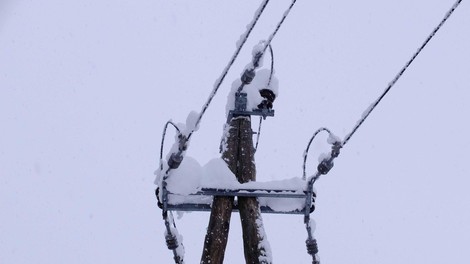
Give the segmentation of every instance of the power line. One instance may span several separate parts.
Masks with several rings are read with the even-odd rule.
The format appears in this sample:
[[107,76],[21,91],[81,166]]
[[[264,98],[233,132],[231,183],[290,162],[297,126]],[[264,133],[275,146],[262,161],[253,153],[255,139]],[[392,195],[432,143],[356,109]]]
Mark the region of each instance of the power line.
[[442,20],[426,39],[423,43],[413,55],[411,58],[403,67],[389,84],[382,94],[378,97],[376,101],[366,110],[361,119],[359,119],[355,126],[352,130],[345,138],[342,143],[343,147],[347,143],[357,130],[360,127],[370,114],[386,95],[400,78],[407,69],[428,43],[434,36],[452,14],[462,1],[463,0],[457,0],[451,8],[446,14]]
[[209,96],[200,113],[198,117],[195,125],[192,131],[189,133],[188,138],[189,139],[193,133],[195,128],[197,128],[202,118],[210,104],[224,80],[228,72],[232,66],[239,54],[241,50],[259,19],[266,7],[270,0],[264,0],[261,4],[255,14],[254,18],[247,28],[246,32],[242,35],[241,42],[239,42],[236,49],[229,62],[218,79],[217,79],[213,89]]

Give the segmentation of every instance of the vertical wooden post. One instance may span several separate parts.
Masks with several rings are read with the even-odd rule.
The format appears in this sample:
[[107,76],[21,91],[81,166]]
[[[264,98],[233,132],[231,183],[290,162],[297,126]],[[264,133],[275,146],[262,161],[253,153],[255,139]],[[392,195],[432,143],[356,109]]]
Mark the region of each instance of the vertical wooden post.
[[[255,180],[256,176],[256,171],[254,161],[254,151],[252,138],[251,121],[250,116],[241,116],[232,119],[228,125],[228,132],[224,141],[224,150],[221,156],[227,164],[229,168],[236,176],[238,181],[242,183]],[[209,223],[204,243],[204,247],[201,260],[201,264],[219,264],[223,262],[229,229],[231,213],[233,208],[233,197],[214,197]],[[238,203],[242,226],[245,259],[247,264],[269,263],[269,249],[265,248],[268,244],[260,242],[265,239],[261,216],[258,202],[256,198],[238,197]]]
[[216,264],[223,263],[229,230],[230,221],[234,197],[214,197],[209,224],[207,229],[207,233],[205,237],[204,243],[204,247],[201,259],[201,264]]
[[[212,205],[211,213],[208,227],[204,242],[204,246],[200,264],[218,264],[223,262],[229,231],[230,220],[233,206],[234,198],[232,197],[221,197],[214,197]],[[238,152],[237,126],[233,119],[230,123],[225,125],[229,127],[229,133],[225,134],[223,141],[225,147],[222,153],[222,158],[227,164],[230,170],[236,175],[238,160],[237,154]]]
[[[244,246],[244,252],[246,264],[270,263],[270,250],[266,240],[258,201],[255,197],[238,197],[238,203],[242,227]],[[256,180],[256,170],[254,158],[254,150],[252,136],[251,121],[250,117],[243,117],[237,119],[239,130],[239,142],[238,157],[239,161],[236,176],[239,182],[243,183]]]

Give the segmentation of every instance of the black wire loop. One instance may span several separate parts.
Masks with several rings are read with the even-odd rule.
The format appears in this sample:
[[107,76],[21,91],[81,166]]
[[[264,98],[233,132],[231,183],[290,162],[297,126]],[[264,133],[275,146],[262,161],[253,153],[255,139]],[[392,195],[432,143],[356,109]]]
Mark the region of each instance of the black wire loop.
[[306,164],[309,152],[310,147],[313,141],[319,133],[324,132],[328,133],[329,136],[333,134],[331,132],[328,128],[322,127],[315,131],[311,138],[310,139],[304,152],[303,159],[303,174],[302,179],[305,180],[306,180]]
[[162,138],[160,150],[160,169],[163,170],[163,162],[162,164],[163,158],[163,153],[164,145],[166,134],[167,129],[169,125],[172,125],[174,127],[178,134],[178,138],[179,137],[181,136],[181,132],[179,128],[171,121],[167,121],[167,122],[164,127],[162,135]]

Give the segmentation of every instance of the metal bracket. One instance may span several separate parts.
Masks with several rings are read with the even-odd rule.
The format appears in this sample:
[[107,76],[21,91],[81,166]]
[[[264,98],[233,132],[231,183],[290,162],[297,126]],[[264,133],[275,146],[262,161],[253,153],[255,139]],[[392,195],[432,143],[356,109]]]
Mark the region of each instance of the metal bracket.
[[273,117],[275,112],[273,109],[264,108],[260,109],[255,109],[251,111],[246,111],[247,105],[247,93],[241,92],[236,92],[235,97],[235,108],[234,110],[230,110],[227,119],[227,123],[229,123],[232,118],[239,116],[260,116],[264,118],[265,120],[267,116]]

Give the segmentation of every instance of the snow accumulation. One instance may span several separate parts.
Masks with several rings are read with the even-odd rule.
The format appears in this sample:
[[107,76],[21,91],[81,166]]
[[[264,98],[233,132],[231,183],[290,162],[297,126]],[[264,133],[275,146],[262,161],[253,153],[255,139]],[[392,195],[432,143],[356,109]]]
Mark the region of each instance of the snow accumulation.
[[[176,237],[176,240],[178,243],[176,250],[177,255],[180,256],[184,256],[185,254],[185,249],[183,245],[183,237],[178,231],[175,226],[170,226],[170,232],[171,234],[168,233],[168,231],[164,231],[166,232],[164,233],[165,237],[169,235]],[[170,213],[169,216],[171,218],[170,222],[174,222],[173,217]]]
[[321,153],[318,157],[318,161],[319,163],[330,158],[331,157],[331,153],[329,152],[323,152],[325,153]]
[[336,143],[337,142],[341,142],[341,139],[337,136],[334,134],[330,132],[327,140],[327,143],[332,145]]
[[[261,96],[259,91],[262,89],[268,89],[272,90],[276,97],[278,96],[279,84],[279,80],[274,76],[274,69],[271,76],[271,69],[262,69],[257,71],[255,76],[251,83],[245,86],[242,91],[243,92],[247,93],[247,110],[257,109],[258,104],[264,99]],[[233,110],[235,105],[235,94],[242,83],[240,79],[237,79],[232,83],[231,90],[228,95],[226,109],[226,115],[228,116],[230,110]],[[253,57],[260,52],[265,52],[266,46],[266,42],[261,40],[258,44],[253,47],[252,54]],[[256,69],[253,64],[253,61],[252,61],[246,65],[240,76],[241,77],[246,69]],[[258,63],[258,68],[263,67],[264,53]]]
[[[195,111],[191,111],[188,115],[186,119],[186,124],[179,123],[175,124],[183,136],[188,137],[189,134],[198,130],[199,127],[197,123],[200,113]],[[165,161],[161,159],[160,163],[159,170],[155,171],[156,179],[154,183],[160,186],[161,181],[163,176],[163,172],[165,172],[168,168],[167,162],[163,162]],[[166,160],[169,160],[172,154],[178,152],[179,144],[179,137],[178,139],[179,133],[175,133],[174,142],[171,148],[166,157]],[[189,140],[185,145],[189,146]],[[185,152],[181,153],[184,157]]]
[[199,128],[197,121],[199,117],[200,113],[195,111],[191,111],[188,115],[186,121],[186,123],[183,130],[180,126],[181,133],[186,136],[187,136],[191,133],[197,131]]
[[[279,89],[279,82],[273,73],[270,82],[269,80],[271,73],[271,69],[262,69],[256,72],[256,76],[250,84],[246,85],[242,91],[247,93],[247,110],[257,109],[258,104],[264,99],[261,96],[259,91],[266,88],[272,90],[274,94],[278,97]],[[241,79],[236,79],[232,84],[231,89],[228,95],[226,109],[226,115],[228,116],[229,111],[234,109],[235,105],[235,94],[241,83]]]
[[240,35],[239,40],[237,40],[236,45],[237,48],[241,48],[239,47],[242,46],[247,37],[250,33],[250,28],[253,28],[257,20],[260,16],[264,9],[263,5],[260,5],[260,6],[256,11],[251,21],[246,25],[246,29],[244,33]]
[[[260,41],[258,44],[253,47],[252,52],[252,57],[255,58],[259,53],[263,54],[258,63],[258,67],[262,67],[263,65],[263,63],[264,53],[267,47],[266,46],[266,41]],[[248,64],[245,69],[249,67],[255,68],[252,60],[252,63]]]
[[[232,189],[233,190],[264,190],[262,189],[291,191],[301,194],[307,189],[307,182],[299,178],[294,178],[283,180],[264,182],[257,182],[239,183],[234,175],[227,166],[224,160],[220,158],[216,158],[209,161],[206,165],[202,166],[192,157],[186,156],[178,169],[171,171],[167,181],[167,189],[172,193],[171,200],[171,204],[192,203],[211,203],[211,197],[201,196],[188,196],[191,194],[195,194],[203,188]],[[305,199],[301,198],[295,198],[289,199],[266,197],[258,197],[260,206],[267,206],[276,211],[284,212],[304,209],[305,204]],[[162,181],[157,177],[156,183],[160,186]]]
[[167,188],[170,192],[179,194],[184,195],[188,195],[194,192],[200,186],[200,182],[203,174],[201,167],[197,161],[193,157],[186,156],[178,169],[173,170],[167,180]]
[[271,247],[266,234],[264,228],[262,217],[260,214],[256,220],[257,232],[258,236],[259,234],[260,240],[258,245],[258,249],[260,249],[261,253],[259,257],[259,262],[262,263],[273,263]]
[[209,161],[202,169],[204,174],[200,181],[200,187],[221,188],[228,189],[232,189],[239,188],[240,183],[237,180],[234,174],[230,170],[227,166],[224,160],[220,158],[216,158]]
[[[306,188],[306,182],[303,180],[297,177],[289,179],[264,182],[255,182],[239,183],[234,175],[227,166],[225,162],[222,158],[216,158],[209,161],[206,165],[202,166],[193,158],[189,156],[186,156],[178,169],[172,170],[167,180],[168,188],[172,193],[183,195],[195,193],[202,188],[236,189],[254,189],[287,190],[302,193]],[[158,186],[160,181],[156,180]]]

